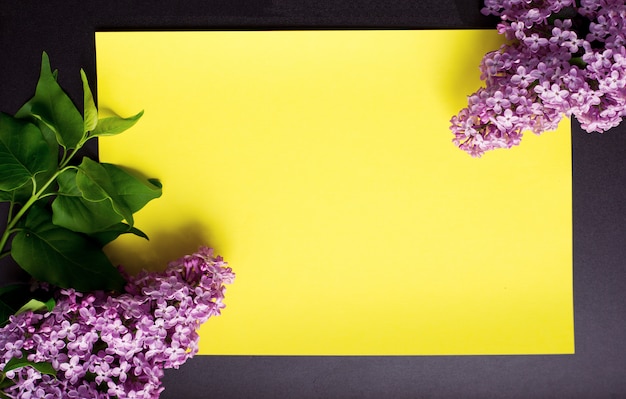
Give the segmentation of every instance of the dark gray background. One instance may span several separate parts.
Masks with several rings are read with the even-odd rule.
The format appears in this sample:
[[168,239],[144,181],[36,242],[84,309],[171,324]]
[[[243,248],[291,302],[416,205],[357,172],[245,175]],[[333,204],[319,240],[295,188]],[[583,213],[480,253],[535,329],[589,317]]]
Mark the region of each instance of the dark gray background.
[[[626,277],[623,272],[626,255],[626,123],[603,135],[583,133],[574,122],[573,149],[574,279],[576,355],[558,356],[368,357],[223,357],[197,356],[181,368],[166,373],[164,399],[223,398],[525,398],[626,398]],[[13,114],[34,92],[42,51],[48,51],[54,68],[60,69],[59,82],[79,105],[83,95],[77,71],[83,66],[92,83],[96,80],[94,32],[100,30],[320,29],[355,28],[412,29],[489,28],[495,26],[494,20],[480,16],[480,2],[472,0],[237,0],[150,1],[3,0],[0,4],[0,110]],[[4,264],[1,284],[12,278],[12,273]],[[89,150],[94,155],[98,149],[93,146]]]

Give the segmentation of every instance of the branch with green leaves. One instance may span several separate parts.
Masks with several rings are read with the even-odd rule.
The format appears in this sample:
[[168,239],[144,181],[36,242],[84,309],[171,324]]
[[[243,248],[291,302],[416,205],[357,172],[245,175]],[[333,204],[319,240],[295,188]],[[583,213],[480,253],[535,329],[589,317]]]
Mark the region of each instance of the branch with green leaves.
[[[9,203],[6,227],[0,238],[0,256],[11,256],[17,264],[36,280],[65,288],[73,288],[79,291],[103,290],[122,291],[125,280],[103,252],[102,247],[122,234],[128,233],[147,238],[145,234],[135,227],[133,214],[153,199],[161,195],[161,185],[157,180],[140,177],[116,165],[98,162],[87,157],[79,158],[79,151],[90,139],[118,134],[133,126],[142,117],[143,111],[129,118],[115,116],[99,119],[98,114],[85,72],[81,70],[84,95],[84,108],[82,114],[57,82],[57,72],[52,72],[48,56],[43,53],[41,71],[34,96],[23,105],[14,116],[0,112],[0,201]],[[0,291],[0,312],[14,310],[15,304],[10,307]]]

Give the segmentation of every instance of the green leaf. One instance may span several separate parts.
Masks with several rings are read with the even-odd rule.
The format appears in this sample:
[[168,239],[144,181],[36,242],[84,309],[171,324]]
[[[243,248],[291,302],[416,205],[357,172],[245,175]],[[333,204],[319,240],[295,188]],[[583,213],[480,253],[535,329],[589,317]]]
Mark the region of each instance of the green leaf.
[[96,128],[92,131],[91,135],[92,137],[99,136],[109,136],[116,135],[123,132],[133,126],[143,115],[144,111],[142,111],[137,114],[128,118],[123,118],[116,116],[100,119],[98,121]]
[[103,165],[90,159],[85,157],[79,166],[79,170],[76,177],[77,186],[86,200],[94,202],[109,201],[114,211],[131,225],[133,224],[133,213],[129,207],[117,193],[118,187],[116,187]]
[[162,194],[162,186],[158,179],[146,179],[140,178],[130,173],[125,169],[113,164],[103,163],[101,164],[111,178],[111,180],[118,189],[118,194],[128,206],[132,212],[136,212],[145,206],[149,202],[154,199],[159,198]]
[[83,132],[86,133],[94,130],[98,123],[98,113],[96,108],[91,90],[85,73],[82,68],[80,71],[83,85],[84,101],[84,123]]
[[25,118],[32,117],[41,121],[47,125],[55,134],[57,142],[62,146],[69,149],[76,148],[83,138],[83,132],[84,124],[82,116],[70,99],[58,84],[50,68],[50,63],[47,54],[44,52],[42,56],[41,72],[34,96],[17,112],[16,117],[21,118]]
[[56,377],[56,371],[50,363],[44,362],[35,362],[29,361],[24,358],[13,358],[7,362],[3,370],[4,373],[13,370],[29,366],[34,368],[41,373],[51,375]]
[[151,182],[134,176],[117,166],[110,164],[100,164],[90,159],[85,157],[80,165],[76,180],[77,186],[86,200],[96,202],[106,200],[110,202],[115,212],[122,216],[131,227],[134,222],[132,214],[140,209],[151,200],[161,196],[161,187]]
[[51,220],[51,215],[44,209],[37,207],[32,207],[28,214],[25,225],[15,236],[12,243],[11,254],[14,260],[37,280],[44,281],[65,288],[72,287],[79,291],[106,290],[121,290],[125,282],[119,272],[110,262],[99,246],[82,234],[54,225]]
[[35,312],[40,310],[47,309],[46,305],[42,302],[35,299],[31,299],[25,304],[21,307],[15,312],[16,316],[17,314],[24,313],[30,311]]
[[106,199],[98,201],[91,201],[84,198],[76,183],[76,177],[79,172],[73,168],[62,173],[57,179],[59,186],[59,194],[52,203],[53,217],[52,221],[56,225],[67,228],[74,231],[90,234],[106,230],[111,226],[120,223],[123,217],[113,209],[112,202]]
[[22,313],[29,311],[36,312],[42,310],[52,311],[55,305],[55,301],[51,298],[45,302],[33,298],[21,307],[15,312],[16,315]]
[[[35,123],[40,130],[48,146],[48,153],[41,156],[41,161],[46,161],[50,164],[46,168],[35,175],[35,180],[36,188],[41,188],[56,173],[58,166],[58,157],[59,147],[54,134],[45,124],[40,121],[35,121]],[[33,193],[33,183],[31,179],[23,185],[15,190],[8,192],[12,195],[10,201],[19,204],[24,204],[29,200]],[[50,185],[45,193],[48,193],[56,189],[55,185]],[[0,194],[0,197],[7,197],[3,194]]]
[[569,60],[569,64],[573,66],[577,66],[581,69],[585,69],[587,65],[587,64],[583,59],[582,57],[573,57]]
[[132,222],[132,214],[140,209],[149,201],[161,195],[161,184],[155,179],[145,180],[135,177],[123,169],[111,164],[100,164],[85,157],[78,171],[74,169],[65,170],[57,179],[59,186],[59,193],[52,204],[54,224],[74,231],[88,234],[103,246],[117,237],[121,234],[130,233],[146,238],[146,234],[129,225],[121,222],[128,216]]
[[51,153],[48,143],[39,128],[33,124],[20,120],[0,112],[0,190],[11,191],[23,186],[37,174],[55,168],[56,164],[55,156]]
[[56,302],[54,298],[50,298],[45,301],[39,301],[45,306],[45,310],[49,312],[52,312],[54,309],[56,305]]
[[49,298],[47,301],[43,302],[46,307],[47,311],[50,312],[55,309],[56,304],[56,300],[55,302],[54,298]]
[[97,241],[102,247],[114,240],[119,236],[123,234],[133,234],[146,239],[149,239],[147,235],[142,231],[134,227],[132,227],[124,223],[119,223],[109,227],[105,230],[89,234],[91,238]]

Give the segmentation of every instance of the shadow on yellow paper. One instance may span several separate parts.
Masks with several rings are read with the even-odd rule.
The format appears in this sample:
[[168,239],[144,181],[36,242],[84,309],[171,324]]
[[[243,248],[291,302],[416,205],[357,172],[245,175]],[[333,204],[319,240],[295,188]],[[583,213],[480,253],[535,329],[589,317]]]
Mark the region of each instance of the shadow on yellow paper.
[[144,118],[128,134],[99,140],[101,160],[134,168],[161,179],[165,194],[136,215],[136,225],[151,237],[150,241],[124,236],[108,250],[115,261],[133,268],[163,268],[166,262],[208,243],[231,264],[238,277],[228,289],[224,313],[201,328],[201,354],[278,355],[373,355],[546,354],[574,352],[572,281],[571,160],[569,121],[562,121],[559,130],[536,137],[527,133],[520,147],[487,154],[476,160],[454,147],[448,127],[450,117],[466,104],[466,96],[480,87],[478,64],[483,54],[500,46],[495,31],[233,31],[227,32],[108,32],[96,34],[99,106],[127,116],[145,108]]

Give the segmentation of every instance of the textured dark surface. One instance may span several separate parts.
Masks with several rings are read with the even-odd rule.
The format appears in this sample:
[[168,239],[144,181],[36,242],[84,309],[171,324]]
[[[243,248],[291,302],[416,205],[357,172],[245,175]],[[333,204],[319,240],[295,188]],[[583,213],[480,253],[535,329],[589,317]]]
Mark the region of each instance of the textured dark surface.
[[[623,270],[626,257],[626,128],[625,124],[603,135],[589,135],[573,127],[573,188],[575,316],[576,354],[565,356],[361,357],[219,357],[197,356],[180,369],[166,373],[164,399],[225,398],[610,398],[626,398],[626,277]],[[494,27],[494,21],[479,15],[480,2],[472,0],[247,0],[140,1],[120,0],[79,2],[75,0],[49,1],[22,0],[0,2],[0,110],[12,113],[33,94],[42,50],[49,52],[53,66],[61,71],[59,81],[79,105],[82,94],[78,72],[82,66],[93,84],[96,78],[94,32],[98,30],[321,29],[329,28],[436,29]],[[0,276],[4,284],[12,273],[4,266]]]

